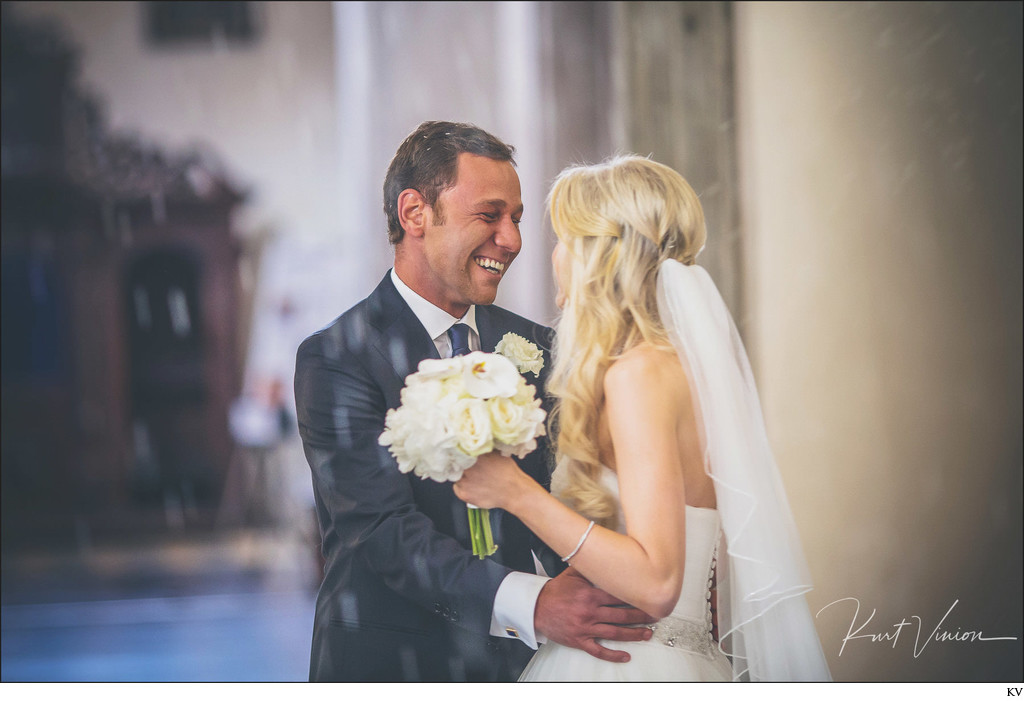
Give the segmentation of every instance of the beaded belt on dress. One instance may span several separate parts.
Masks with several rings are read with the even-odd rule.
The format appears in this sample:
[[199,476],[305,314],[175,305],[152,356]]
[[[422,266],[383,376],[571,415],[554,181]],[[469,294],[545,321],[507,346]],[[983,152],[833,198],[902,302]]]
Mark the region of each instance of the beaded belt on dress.
[[648,627],[652,629],[653,633],[651,640],[670,647],[675,647],[708,656],[712,656],[715,646],[709,627],[703,622],[680,618],[667,617]]

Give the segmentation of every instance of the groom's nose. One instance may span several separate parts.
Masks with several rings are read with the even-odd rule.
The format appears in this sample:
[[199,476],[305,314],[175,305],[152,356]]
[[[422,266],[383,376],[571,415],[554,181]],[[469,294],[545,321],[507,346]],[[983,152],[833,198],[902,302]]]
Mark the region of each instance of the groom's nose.
[[511,216],[505,216],[499,221],[498,228],[494,236],[494,241],[497,246],[509,252],[514,256],[521,250],[522,242],[519,226],[514,222]]

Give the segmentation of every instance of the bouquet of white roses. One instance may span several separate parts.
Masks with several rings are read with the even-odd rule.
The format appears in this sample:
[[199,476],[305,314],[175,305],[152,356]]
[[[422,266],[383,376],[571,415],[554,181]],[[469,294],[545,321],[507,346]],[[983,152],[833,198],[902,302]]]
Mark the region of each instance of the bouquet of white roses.
[[[442,482],[459,480],[463,472],[474,464],[479,456],[493,451],[522,458],[536,448],[537,438],[545,434],[545,413],[533,387],[520,375],[515,362],[499,354],[474,352],[443,360],[428,359],[421,362],[416,373],[409,376],[401,393],[401,406],[387,411],[384,431],[377,440],[397,459],[399,471]],[[474,554],[482,559],[497,550],[491,531],[488,510],[469,506],[468,515]],[[531,347],[523,338],[508,333],[503,341],[521,341]],[[527,369],[536,373],[544,363],[532,365]]]

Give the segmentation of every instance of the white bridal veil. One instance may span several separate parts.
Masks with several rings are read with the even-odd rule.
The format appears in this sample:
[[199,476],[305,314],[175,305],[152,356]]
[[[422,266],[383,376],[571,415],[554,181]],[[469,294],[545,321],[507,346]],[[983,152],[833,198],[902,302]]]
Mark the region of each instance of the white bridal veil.
[[718,624],[721,649],[732,657],[734,679],[757,681],[828,681],[830,675],[804,594],[812,588],[795,525],[771,450],[748,358],[731,316],[713,281],[702,267],[669,260],[661,264],[658,277],[658,310],[689,377],[702,430],[705,468],[714,481],[724,540],[718,551]]

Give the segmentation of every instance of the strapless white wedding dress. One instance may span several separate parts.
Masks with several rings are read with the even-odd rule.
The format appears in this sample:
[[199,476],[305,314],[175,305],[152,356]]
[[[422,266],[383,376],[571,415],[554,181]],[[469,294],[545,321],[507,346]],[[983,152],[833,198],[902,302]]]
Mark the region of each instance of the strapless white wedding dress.
[[[731,662],[719,649],[711,634],[710,588],[721,534],[718,510],[686,506],[686,540],[684,576],[680,596],[672,614],[657,623],[651,640],[640,642],[600,641],[605,647],[627,651],[632,659],[626,663],[605,662],[577,649],[554,643],[544,643],[523,672],[519,681],[547,682],[566,681],[588,682],[611,681],[660,682],[681,681],[732,681]],[[607,468],[603,476],[604,482],[618,500],[618,485],[615,473]],[[619,523],[623,522],[620,506]]]

